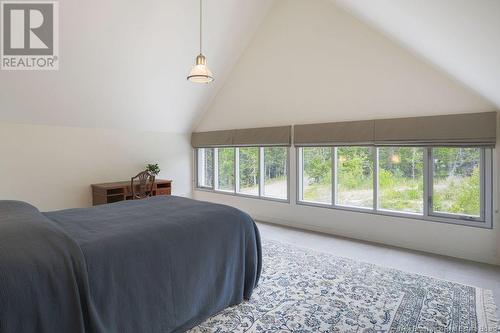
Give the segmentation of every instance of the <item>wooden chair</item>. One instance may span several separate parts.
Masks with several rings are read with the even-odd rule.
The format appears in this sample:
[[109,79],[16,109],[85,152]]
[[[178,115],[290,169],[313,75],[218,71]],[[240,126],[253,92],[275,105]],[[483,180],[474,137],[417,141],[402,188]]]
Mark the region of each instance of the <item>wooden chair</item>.
[[[138,199],[142,199],[153,196],[153,188],[155,180],[155,176],[147,171],[143,171],[138,174],[134,177],[131,178],[131,184],[132,198],[133,200]],[[138,180],[138,182],[135,181]]]

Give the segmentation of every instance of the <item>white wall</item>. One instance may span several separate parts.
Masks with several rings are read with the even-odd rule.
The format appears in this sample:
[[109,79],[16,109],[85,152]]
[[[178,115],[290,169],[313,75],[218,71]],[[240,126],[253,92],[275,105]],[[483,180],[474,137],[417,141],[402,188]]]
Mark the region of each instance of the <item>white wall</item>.
[[144,169],[146,163],[159,163],[162,170],[158,178],[173,180],[173,195],[191,196],[191,152],[188,136],[183,134],[121,130],[95,129],[0,123],[0,199],[10,199],[27,201],[42,210],[51,210],[78,207],[86,207],[91,205],[91,195],[90,184],[95,183],[127,180]]
[[190,195],[191,151],[188,134],[172,134],[190,132],[195,121],[204,110],[260,23],[272,0],[235,1],[229,0],[210,0],[204,7],[204,52],[217,81],[210,85],[197,85],[187,81],[186,77],[199,51],[198,2],[170,0],[129,1],[115,0],[59,0],[59,42],[60,50],[58,71],[0,71],[0,199],[16,199],[28,201],[45,210],[87,206],[91,205],[90,184],[128,179],[142,169],[147,162],[158,162],[163,170],[159,177],[173,179],[173,194]]
[[[209,130],[363,119],[486,111],[495,110],[492,104],[362,23],[327,0],[279,0],[271,10],[251,43],[200,123],[197,130]],[[344,236],[485,262],[500,264],[500,223],[497,211],[494,216],[494,229],[490,230],[417,220],[295,205],[295,152],[292,148],[291,181],[292,203],[287,204],[195,191],[195,198],[233,205],[250,213],[255,219],[327,232]],[[498,186],[494,186],[495,209],[498,209]],[[495,173],[495,185],[499,181]],[[497,153],[497,166],[500,161]]]

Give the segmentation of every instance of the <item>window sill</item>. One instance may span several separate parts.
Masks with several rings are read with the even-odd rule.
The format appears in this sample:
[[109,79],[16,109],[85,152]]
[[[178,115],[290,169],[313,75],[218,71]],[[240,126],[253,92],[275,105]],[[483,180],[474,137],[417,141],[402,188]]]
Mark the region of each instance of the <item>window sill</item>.
[[379,210],[353,207],[341,206],[329,204],[300,201],[298,200],[296,204],[302,206],[306,206],[330,209],[335,210],[349,211],[351,212],[375,215],[384,216],[403,218],[421,221],[445,223],[450,224],[467,226],[486,229],[492,229],[492,225],[491,221],[473,221],[456,218],[442,217],[429,215],[425,216],[421,214],[408,212],[408,213],[384,210]]
[[207,192],[217,194],[228,195],[230,196],[243,198],[261,200],[282,203],[290,204],[290,200],[288,199],[283,199],[253,195],[238,193],[227,191],[214,190],[206,188],[195,187],[194,190],[196,191]]

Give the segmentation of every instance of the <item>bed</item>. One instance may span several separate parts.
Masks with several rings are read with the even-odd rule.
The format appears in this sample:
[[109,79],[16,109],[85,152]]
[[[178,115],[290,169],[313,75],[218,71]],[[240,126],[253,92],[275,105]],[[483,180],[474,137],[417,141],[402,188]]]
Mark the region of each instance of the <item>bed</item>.
[[261,267],[261,253],[259,232],[253,220],[243,212],[231,207],[172,196],[164,196],[81,209],[74,209],[43,213],[33,206],[20,201],[0,201],[0,333],[87,332],[105,333],[115,332],[183,332],[229,306],[237,304],[250,297],[259,280]]

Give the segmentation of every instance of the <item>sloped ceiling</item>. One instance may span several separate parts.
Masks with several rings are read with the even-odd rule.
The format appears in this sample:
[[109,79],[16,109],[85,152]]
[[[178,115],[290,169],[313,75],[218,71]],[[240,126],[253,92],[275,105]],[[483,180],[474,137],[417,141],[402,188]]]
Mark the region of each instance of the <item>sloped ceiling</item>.
[[332,0],[376,29],[384,32],[460,81],[494,103],[500,109],[500,1],[494,0],[383,0]]
[[211,85],[196,85],[185,80],[198,52],[198,0],[148,0],[134,1],[112,0],[60,0],[60,70],[52,72],[30,71],[0,71],[0,121],[7,122],[99,128],[129,128],[173,132],[188,132],[192,124],[216,92],[258,26],[272,0],[237,1],[231,0],[205,0],[204,52],[216,77],[215,83]]
[[270,126],[335,121],[342,121],[490,111],[496,108],[491,102],[422,57],[417,55],[356,17],[330,0],[276,0],[254,37],[210,107],[196,127],[199,131],[235,128]]
[[[198,0],[152,0],[134,1],[112,0],[60,0],[60,70],[56,72],[19,72],[0,71],[0,121],[7,122],[101,128],[129,128],[173,132],[189,132],[202,116],[226,79],[271,6],[274,0],[205,0],[205,52],[210,66],[216,75],[215,83],[207,86],[191,84],[184,79],[198,51]],[[421,57],[500,107],[500,1],[492,0],[376,0],[331,0],[416,53]]]

